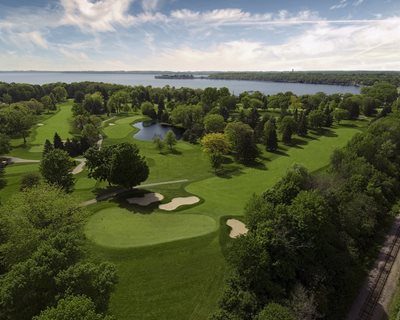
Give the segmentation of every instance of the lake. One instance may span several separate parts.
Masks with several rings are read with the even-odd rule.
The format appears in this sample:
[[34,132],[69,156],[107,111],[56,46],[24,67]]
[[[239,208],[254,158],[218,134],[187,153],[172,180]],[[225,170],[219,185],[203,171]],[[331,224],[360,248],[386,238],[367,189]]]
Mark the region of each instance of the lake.
[[144,121],[146,122],[141,122],[133,124],[134,127],[140,129],[133,137],[138,140],[146,141],[150,141],[157,135],[163,139],[166,133],[171,130],[175,133],[177,140],[181,140],[184,129],[182,129],[153,122],[149,121]]
[[328,85],[316,84],[291,83],[273,82],[234,80],[195,79],[154,79],[155,74],[113,73],[104,73],[96,72],[90,73],[76,72],[0,72],[0,81],[9,82],[36,84],[42,85],[47,83],[62,82],[68,83],[85,81],[102,82],[112,83],[126,85],[140,85],[158,87],[162,87],[168,85],[176,87],[181,87],[198,88],[203,89],[207,87],[218,87],[216,88],[226,87],[232,92],[237,95],[245,91],[259,91],[265,94],[273,94],[290,91],[297,95],[310,94],[314,94],[318,92],[323,92],[327,94],[340,93],[350,93],[357,94],[361,91],[359,87],[351,86]]

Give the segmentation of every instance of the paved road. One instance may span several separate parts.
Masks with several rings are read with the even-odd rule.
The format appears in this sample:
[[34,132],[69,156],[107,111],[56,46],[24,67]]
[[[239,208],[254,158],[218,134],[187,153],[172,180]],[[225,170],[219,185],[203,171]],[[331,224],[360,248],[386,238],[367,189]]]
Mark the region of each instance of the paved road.
[[[106,193],[95,198],[81,203],[81,206],[86,206],[91,205],[104,200],[115,197],[119,194],[128,191],[125,189],[119,189],[112,192]],[[187,179],[181,179],[183,180],[178,180],[161,182],[142,185],[135,187],[135,189],[139,189],[156,186],[171,184],[184,183],[190,181]]]

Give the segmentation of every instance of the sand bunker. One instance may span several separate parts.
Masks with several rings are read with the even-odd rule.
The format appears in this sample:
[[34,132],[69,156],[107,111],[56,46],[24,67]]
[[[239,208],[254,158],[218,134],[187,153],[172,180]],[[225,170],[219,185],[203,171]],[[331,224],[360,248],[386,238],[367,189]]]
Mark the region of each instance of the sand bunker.
[[136,204],[142,206],[147,206],[152,203],[160,201],[165,198],[164,197],[164,196],[158,193],[147,193],[142,197],[135,197],[126,199],[129,204]]
[[228,219],[226,223],[232,229],[229,235],[232,238],[236,238],[242,235],[243,235],[247,234],[248,230],[243,222],[240,221],[236,219]]
[[160,205],[159,204],[159,209],[169,211],[175,210],[177,208],[184,205],[189,205],[194,204],[199,202],[200,200],[198,197],[194,196],[190,196],[188,197],[178,197],[173,199],[168,203]]
[[109,123],[109,126],[115,126],[115,123]]
[[37,126],[43,126],[45,124],[42,123],[38,123]]

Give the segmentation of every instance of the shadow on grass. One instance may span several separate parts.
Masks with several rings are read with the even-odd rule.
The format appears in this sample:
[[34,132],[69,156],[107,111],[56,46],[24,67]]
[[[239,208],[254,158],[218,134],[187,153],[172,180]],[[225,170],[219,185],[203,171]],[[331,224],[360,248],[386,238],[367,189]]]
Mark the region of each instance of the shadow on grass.
[[163,150],[158,153],[165,156],[170,155],[182,155],[182,152],[179,151],[175,149],[170,149],[166,150]]
[[147,193],[151,192],[151,191],[144,189],[134,189],[119,194],[114,198],[109,201],[118,205],[118,207],[122,208],[134,213],[143,214],[149,214],[153,213],[157,208],[158,210],[159,201],[155,202],[152,203],[146,206],[142,206],[137,204],[132,204],[128,203],[127,199],[129,198],[136,197],[142,197]]
[[215,171],[216,176],[220,177],[221,178],[230,179],[234,177],[235,176],[241,176],[239,175],[243,174],[243,167],[240,165],[234,164],[230,164],[226,166],[224,166],[219,170],[216,173]]

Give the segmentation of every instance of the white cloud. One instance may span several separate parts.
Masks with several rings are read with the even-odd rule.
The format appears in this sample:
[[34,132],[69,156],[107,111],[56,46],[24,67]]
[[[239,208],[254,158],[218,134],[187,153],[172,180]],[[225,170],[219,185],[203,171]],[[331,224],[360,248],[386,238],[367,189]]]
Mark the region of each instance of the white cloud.
[[101,32],[108,31],[115,31],[115,26],[118,25],[127,27],[133,23],[134,17],[128,14],[128,10],[133,0],[104,0],[95,2],[88,0],[61,0],[61,4],[64,10],[64,15],[60,24],[72,25],[76,25],[83,31],[97,31]]
[[347,4],[347,0],[340,0],[339,3],[336,4],[330,7],[330,10],[341,9],[347,7],[348,3]]
[[323,23],[316,25],[297,36],[288,39],[285,43],[277,45],[269,45],[256,41],[240,40],[221,43],[201,50],[192,48],[188,45],[173,49],[165,49],[156,56],[144,59],[140,69],[202,70],[290,70],[294,68],[298,70],[326,70],[345,69],[349,70],[366,69],[400,69],[400,62],[397,58],[400,44],[400,18],[393,18],[361,25],[332,25],[328,23]]
[[184,9],[172,11],[170,15],[170,21],[183,22],[190,25],[212,25],[216,26],[227,25],[253,25],[276,24],[294,24],[308,22],[311,20],[315,20],[320,19],[316,12],[306,10],[293,14],[285,10],[282,10],[276,13],[253,14],[236,8],[229,8],[225,9],[218,9],[210,11],[201,12]]
[[354,6],[358,6],[362,4],[364,1],[365,0],[356,0],[353,4]]
[[160,0],[142,0],[142,6],[143,10],[147,12],[148,11],[154,11],[159,8],[160,2]]

